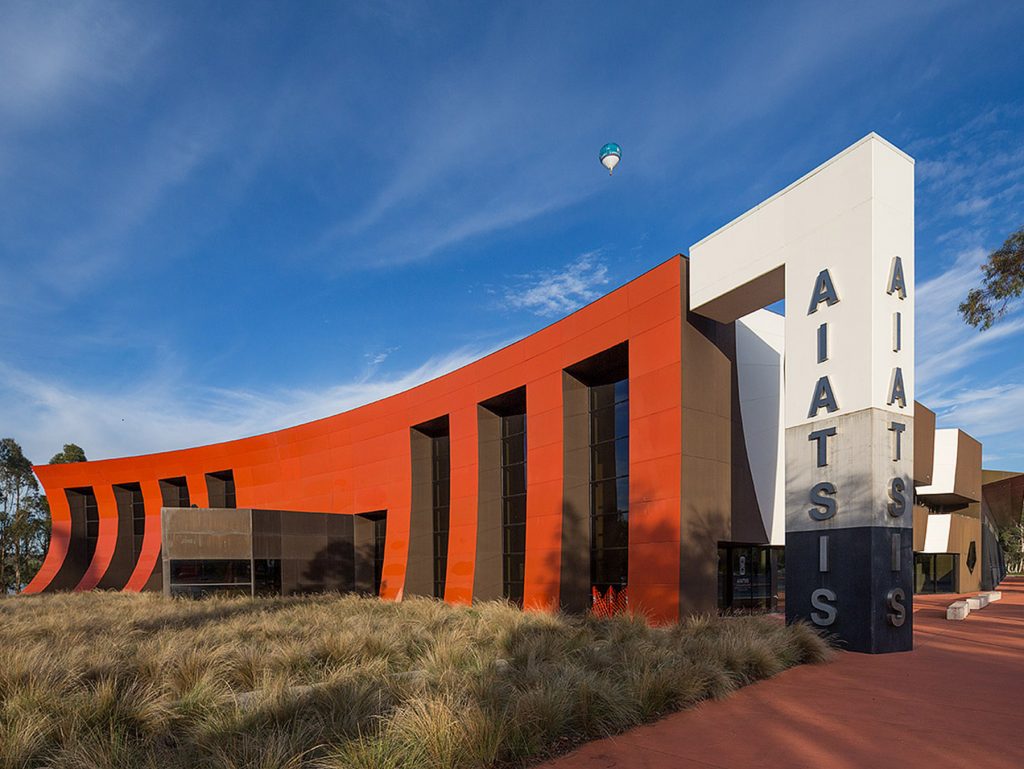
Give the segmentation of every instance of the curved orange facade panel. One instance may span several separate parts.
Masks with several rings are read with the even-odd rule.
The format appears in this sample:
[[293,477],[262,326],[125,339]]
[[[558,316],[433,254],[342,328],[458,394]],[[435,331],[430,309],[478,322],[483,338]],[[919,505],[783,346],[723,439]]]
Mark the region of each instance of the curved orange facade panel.
[[82,536],[65,496],[65,489],[92,487],[99,508],[99,533],[93,555],[71,587],[83,591],[97,586],[110,564],[118,538],[118,512],[113,485],[140,483],[144,500],[145,530],[138,559],[124,589],[141,590],[160,565],[160,479],[186,477],[192,504],[208,506],[206,474],[230,469],[234,475],[237,507],[355,514],[386,509],[388,518],[381,596],[394,599],[403,596],[410,541],[411,470],[410,428],[445,415],[449,418],[451,462],[450,531],[445,599],[461,603],[472,601],[476,558],[478,453],[477,407],[480,402],[525,385],[526,394],[528,483],[524,604],[530,608],[559,605],[563,508],[563,369],[627,341],[630,386],[629,441],[629,588],[632,605],[663,620],[678,617],[680,573],[681,340],[685,293],[680,289],[685,262],[677,256],[571,315],[522,340],[435,380],[351,411],[279,431],[223,443],[142,456],[34,468],[52,504],[53,536],[43,567],[25,591],[32,593],[54,588],[54,578],[65,566],[73,537]]

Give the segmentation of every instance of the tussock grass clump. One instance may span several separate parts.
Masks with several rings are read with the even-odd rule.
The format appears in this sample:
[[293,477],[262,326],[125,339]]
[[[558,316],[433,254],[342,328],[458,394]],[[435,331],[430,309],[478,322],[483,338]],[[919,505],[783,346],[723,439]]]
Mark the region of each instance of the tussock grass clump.
[[696,617],[669,627],[651,627],[640,617],[593,618],[525,612],[499,602],[454,608],[426,598],[394,603],[347,595],[252,599],[173,600],[150,594],[93,593],[0,599],[0,769],[136,769],[341,769],[466,768],[521,765],[582,741],[614,733],[803,663],[824,661],[830,654],[829,646],[807,625],[786,626],[772,617]]

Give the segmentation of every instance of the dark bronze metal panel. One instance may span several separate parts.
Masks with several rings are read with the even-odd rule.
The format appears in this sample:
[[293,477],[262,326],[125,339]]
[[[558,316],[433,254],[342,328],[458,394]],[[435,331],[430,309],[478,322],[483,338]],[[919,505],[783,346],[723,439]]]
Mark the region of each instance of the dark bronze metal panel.
[[503,594],[502,546],[501,416],[480,404],[478,408],[478,511],[473,596],[475,600],[499,600]]
[[88,567],[85,512],[85,492],[92,493],[92,488],[66,489],[65,494],[69,505],[71,521],[71,534],[69,538],[67,554],[59,570],[47,587],[47,591],[71,590],[78,584]]
[[374,549],[374,533],[375,523],[371,516],[384,515],[385,511],[377,511],[371,514],[358,514],[353,517],[354,573],[354,588],[357,592],[371,595],[375,594],[374,581],[374,568],[375,564]]
[[914,457],[913,478],[915,485],[922,486],[931,484],[933,475],[936,414],[916,400],[914,406],[913,441]]
[[135,550],[134,521],[132,506],[134,489],[141,495],[141,487],[136,483],[113,486],[117,509],[117,518],[118,526],[114,552],[107,569],[97,584],[97,589],[122,589],[130,578],[138,559],[138,554]]
[[717,611],[718,542],[736,541],[733,535],[734,411],[735,398],[733,388],[735,365],[723,348],[735,347],[735,329],[691,312],[688,308],[688,260],[681,261],[681,294],[684,305],[681,341],[682,393],[680,548],[680,615]]
[[411,496],[409,550],[403,594],[411,596],[432,596],[434,591],[433,574],[433,538],[432,437],[448,433],[448,417],[442,417],[410,429],[411,455]]
[[587,385],[565,370],[563,374],[563,501],[560,576],[560,604],[566,611],[580,612],[588,610],[591,604],[590,587],[590,465],[589,394]]

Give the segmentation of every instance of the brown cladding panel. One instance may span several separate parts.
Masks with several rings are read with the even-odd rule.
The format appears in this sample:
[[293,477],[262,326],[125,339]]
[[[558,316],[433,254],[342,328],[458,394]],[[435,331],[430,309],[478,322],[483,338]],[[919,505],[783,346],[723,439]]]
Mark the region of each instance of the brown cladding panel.
[[984,483],[982,492],[990,517],[995,525],[1000,528],[1020,524],[1024,515],[1024,474],[998,471],[983,471],[983,477]]
[[271,510],[253,510],[252,515],[252,537],[253,559],[276,560],[282,558],[281,547],[281,511]]
[[560,604],[568,611],[585,611],[590,605],[590,458],[589,391],[585,384],[567,372],[563,372],[563,504],[561,538],[560,585]]
[[982,444],[967,433],[959,430],[958,439],[954,489],[957,494],[972,501],[980,501],[982,497]]
[[294,562],[294,581],[282,580],[282,593],[286,595],[295,592],[311,592],[329,590],[349,592],[354,590],[354,560],[353,517],[348,515],[335,515],[322,513],[280,512],[281,559],[285,562]]
[[731,364],[731,426],[729,434],[732,461],[731,492],[731,541],[753,544],[767,544],[769,540],[758,503],[748,457],[739,398],[738,369],[736,355],[736,339],[735,322],[724,326],[719,326],[718,333],[719,347],[728,358]]
[[[717,610],[718,542],[733,541],[733,480],[734,464],[733,391],[734,363],[724,350],[735,346],[733,328],[688,311],[685,307],[681,341],[682,381],[682,406],[680,615]],[[688,262],[683,259],[683,303],[687,302]]]
[[915,400],[914,407],[913,442],[914,454],[913,478],[915,485],[920,486],[931,485],[933,478],[933,473],[936,419],[935,413]]
[[78,489],[66,489],[65,493],[70,511],[71,525],[71,534],[66,555],[57,573],[49,584],[48,589],[53,591],[70,590],[76,587],[88,567],[85,510],[85,493],[92,493],[92,489],[82,488]]
[[208,497],[208,508],[235,508],[235,483],[232,469],[205,474]]
[[120,589],[124,587],[133,572],[137,559],[134,540],[133,494],[137,493],[141,496],[141,489],[138,484],[114,485],[113,490],[117,508],[117,534],[114,551],[108,567],[95,587],[99,589]]
[[503,595],[502,534],[502,467],[501,416],[481,404],[478,408],[478,511],[473,596],[474,600],[489,600],[500,599]]
[[928,519],[928,509],[921,505],[913,505],[913,551],[918,552],[923,551],[925,544]]
[[433,563],[432,446],[431,437],[416,428],[410,430],[411,452],[411,498],[409,548],[404,587],[404,594],[410,596],[433,596]]
[[163,560],[241,559],[251,559],[253,538],[252,525],[252,511],[247,509],[165,508],[161,511],[162,525]]
[[[373,519],[365,514],[352,515],[354,563],[353,571],[354,591],[364,594],[374,594],[375,590],[374,581],[375,576],[374,535],[375,523]],[[374,514],[383,514],[382,510]]]
[[[981,587],[981,580],[983,568],[981,546],[982,542],[980,518],[952,514],[951,519],[948,552],[959,553],[959,561],[958,588],[961,593],[977,592]],[[971,541],[975,543],[975,556],[976,560],[973,571],[969,568],[968,558]]]

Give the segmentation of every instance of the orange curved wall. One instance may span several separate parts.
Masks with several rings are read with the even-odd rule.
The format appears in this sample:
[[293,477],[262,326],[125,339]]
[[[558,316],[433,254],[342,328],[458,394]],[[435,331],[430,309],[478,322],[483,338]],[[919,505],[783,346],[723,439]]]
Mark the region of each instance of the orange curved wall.
[[335,512],[343,515],[383,509],[389,511],[381,596],[394,599],[402,597],[408,552],[411,493],[410,427],[449,414],[451,449],[451,512],[446,601],[462,603],[472,600],[477,510],[477,403],[525,385],[528,433],[527,541],[525,603],[529,607],[558,606],[562,512],[562,369],[628,340],[630,389],[630,484],[629,591],[632,605],[663,621],[678,617],[680,578],[681,323],[684,298],[681,288],[682,257],[677,256],[571,315],[522,340],[437,379],[366,406],[306,424],[240,440],[158,454],[34,468],[52,504],[53,536],[44,564],[25,592],[34,593],[47,589],[68,553],[72,519],[63,489],[92,486],[98,501],[100,532],[96,552],[75,589],[90,590],[100,581],[112,558],[119,520],[112,485],[140,482],[147,516],[141,556],[124,589],[140,590],[160,563],[159,479],[186,476],[193,504],[207,505],[206,473],[232,469],[238,507]]

